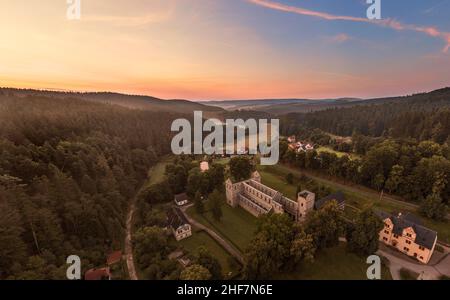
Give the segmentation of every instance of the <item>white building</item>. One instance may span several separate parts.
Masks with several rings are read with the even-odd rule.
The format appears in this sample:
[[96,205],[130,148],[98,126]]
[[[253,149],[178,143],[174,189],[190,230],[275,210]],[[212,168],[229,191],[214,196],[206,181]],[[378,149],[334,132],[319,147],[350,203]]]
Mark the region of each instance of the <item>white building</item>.
[[183,213],[182,213],[180,209],[175,207],[168,211],[167,215],[168,219],[168,225],[172,232],[176,240],[179,241],[189,237],[192,235],[192,229],[190,224]]

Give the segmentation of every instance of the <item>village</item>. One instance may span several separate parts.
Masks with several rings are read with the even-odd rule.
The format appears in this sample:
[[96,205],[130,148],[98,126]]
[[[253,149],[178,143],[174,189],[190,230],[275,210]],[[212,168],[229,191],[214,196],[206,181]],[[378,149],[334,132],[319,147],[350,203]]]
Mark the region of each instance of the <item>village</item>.
[[[289,198],[292,194],[292,188],[286,189],[286,182],[280,186],[280,181],[267,171],[267,167],[261,167],[259,171],[254,171],[249,179],[242,181],[233,181],[230,177],[225,180],[223,215],[221,221],[217,221],[209,214],[199,215],[194,207],[196,200],[191,198],[186,192],[175,195],[171,205],[165,205],[166,219],[165,231],[172,236],[174,249],[167,258],[177,261],[182,268],[187,268],[193,264],[192,254],[201,245],[213,250],[220,258],[221,264],[225,266],[226,278],[235,278],[240,276],[240,270],[245,261],[243,252],[251,237],[258,218],[263,215],[274,214],[287,214],[294,222],[303,223],[311,211],[318,210],[332,202],[336,204],[344,213],[348,211],[345,193],[339,191],[317,198],[315,193],[307,190],[301,190],[296,194],[296,198]],[[385,226],[379,233],[380,251],[386,252],[397,257],[409,257],[418,263],[426,266],[431,260],[437,246],[438,237],[436,232],[425,227],[413,214],[396,212],[390,213],[378,209],[376,213]],[[121,252],[116,252],[108,257],[106,266],[102,268],[89,270],[85,276],[85,280],[100,279],[113,279],[112,270],[113,265],[120,261]],[[209,158],[198,162],[197,169],[205,175],[210,171],[211,165],[219,164],[229,169],[230,157],[220,156],[214,159]],[[312,151],[315,146],[311,143],[298,141],[294,136],[287,138],[291,151]],[[283,187],[281,191],[277,190],[276,186]],[[434,259],[433,264],[438,260]],[[438,257],[442,257],[439,252]]]

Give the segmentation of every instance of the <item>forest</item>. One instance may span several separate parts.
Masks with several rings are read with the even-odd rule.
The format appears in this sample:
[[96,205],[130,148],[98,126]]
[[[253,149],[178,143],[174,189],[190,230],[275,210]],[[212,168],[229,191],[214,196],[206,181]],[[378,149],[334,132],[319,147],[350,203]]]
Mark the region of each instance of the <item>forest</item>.
[[[149,170],[169,154],[172,135],[170,129],[172,121],[177,118],[192,118],[192,111],[186,110],[187,115],[162,111],[134,109],[78,97],[69,93],[61,97],[45,93],[22,92],[0,89],[0,279],[64,279],[66,275],[66,259],[70,254],[82,257],[82,271],[104,265],[108,253],[123,248],[125,217],[131,199],[137,198],[136,232],[134,242],[138,265],[147,279],[171,279],[183,277],[180,268],[166,258],[171,246],[162,230],[165,225],[165,214],[153,208],[172,202],[174,194],[186,191],[200,214],[204,209],[202,198],[218,199],[209,207],[216,218],[221,219],[220,205],[225,173],[223,166],[211,164],[211,169],[205,173],[199,172],[197,159],[183,155],[171,161],[165,169],[165,180],[150,186],[145,185]],[[446,217],[450,196],[450,94],[450,88],[431,93],[387,101],[370,101],[363,105],[331,109],[304,114],[292,113],[281,117],[281,135],[292,135],[347,154],[342,156],[332,152],[311,151],[295,153],[289,150],[286,140],[280,143],[280,161],[300,168],[313,170],[392,194],[421,205],[421,211],[426,217],[439,220]],[[218,278],[217,261],[203,250],[196,259],[199,265],[205,267],[214,278]],[[233,159],[230,165],[231,177],[246,178],[252,168],[239,159]],[[312,231],[289,236],[289,247],[309,239]],[[259,112],[228,112],[224,116],[255,116]],[[310,247],[305,247],[305,256],[311,256]],[[253,261],[255,269],[262,262]]]
[[362,104],[346,108],[336,108],[304,114],[296,113],[287,114],[281,118],[282,134],[287,135],[296,134],[300,131],[309,131],[317,129],[340,136],[350,136],[356,133],[366,136],[375,137],[408,138],[413,138],[419,141],[432,140],[440,144],[445,143],[450,135],[450,87],[429,93],[413,96],[396,98],[390,101],[384,100],[362,102]]
[[65,279],[67,255],[81,256],[83,273],[90,268],[104,265],[106,257],[111,251],[122,249],[126,213],[129,200],[133,197],[147,176],[148,169],[162,156],[170,152],[170,125],[175,114],[134,110],[112,105],[95,103],[71,98],[59,99],[42,96],[14,96],[0,90],[0,279]]

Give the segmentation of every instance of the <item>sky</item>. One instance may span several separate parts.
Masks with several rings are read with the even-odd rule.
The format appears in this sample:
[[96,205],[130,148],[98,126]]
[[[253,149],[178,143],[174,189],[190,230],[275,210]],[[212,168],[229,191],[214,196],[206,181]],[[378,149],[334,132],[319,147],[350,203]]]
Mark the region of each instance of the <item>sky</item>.
[[168,99],[215,100],[287,98],[306,98],[315,99],[348,97],[367,98],[411,94],[450,86],[450,0],[381,0],[382,20],[370,21],[366,18],[367,0],[107,0],[81,0],[81,20],[68,20],[66,16],[68,5],[66,0],[0,0],[0,86],[7,87],[86,91],[109,91],[148,95]]

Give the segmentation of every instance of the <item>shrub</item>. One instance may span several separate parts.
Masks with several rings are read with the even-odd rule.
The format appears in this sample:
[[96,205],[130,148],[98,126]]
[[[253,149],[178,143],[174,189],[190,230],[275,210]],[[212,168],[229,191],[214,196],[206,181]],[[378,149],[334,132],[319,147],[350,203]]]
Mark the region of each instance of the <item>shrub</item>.
[[400,272],[400,276],[402,280],[417,280],[417,279],[419,276],[419,274],[404,268],[401,268]]

